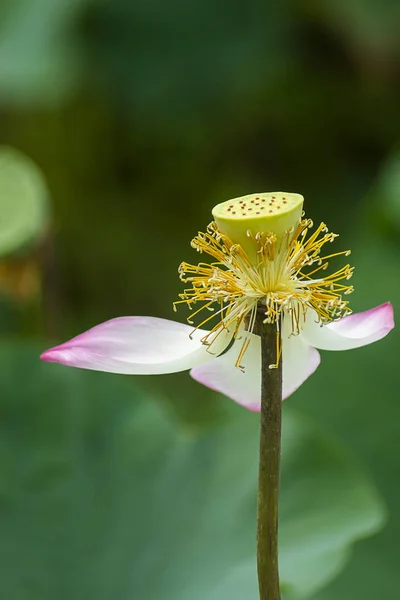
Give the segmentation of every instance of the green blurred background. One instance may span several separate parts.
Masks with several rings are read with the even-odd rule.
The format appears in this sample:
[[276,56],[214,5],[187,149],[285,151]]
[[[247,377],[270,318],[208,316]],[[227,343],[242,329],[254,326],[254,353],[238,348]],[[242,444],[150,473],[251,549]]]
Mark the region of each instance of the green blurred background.
[[[303,193],[307,215],[341,234],[336,247],[351,248],[355,270],[352,307],[356,312],[390,300],[396,309],[400,301],[400,3],[395,0],[295,0],[279,3],[269,1],[97,0],[3,0],[0,6],[0,430],[0,595],[8,600],[112,598],[118,600],[237,600],[257,598],[254,559],[258,418],[192,381],[187,374],[134,379],[75,371],[38,362],[40,351],[97,323],[119,315],[151,315],[185,320],[184,309],[175,316],[171,305],[181,289],[176,269],[181,260],[197,261],[189,239],[208,224],[213,204],[247,193],[274,190]],[[346,353],[325,353],[319,370],[286,404],[281,517],[283,590],[286,598],[373,600],[378,596],[397,597],[400,526],[398,355],[399,335],[396,331],[379,344]]]

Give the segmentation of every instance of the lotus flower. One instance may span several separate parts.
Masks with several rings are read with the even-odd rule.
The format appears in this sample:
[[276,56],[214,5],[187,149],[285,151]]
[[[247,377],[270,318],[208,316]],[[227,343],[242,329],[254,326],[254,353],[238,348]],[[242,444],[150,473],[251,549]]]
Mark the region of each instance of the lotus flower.
[[[187,370],[195,380],[229,397],[250,410],[260,411],[261,381],[261,344],[256,329],[256,316],[261,312],[266,322],[279,322],[281,339],[280,353],[283,361],[283,398],[289,397],[321,364],[318,349],[337,351],[361,347],[385,337],[394,326],[392,305],[388,303],[354,315],[343,296],[352,292],[353,288],[342,282],[351,278],[353,270],[348,264],[329,276],[324,274],[331,256],[349,255],[348,251],[325,255],[322,250],[327,243],[333,242],[337,235],[329,232],[323,222],[311,235],[312,222],[299,216],[299,194],[255,194],[219,205],[212,211],[216,219],[204,233],[198,233],[191,245],[201,253],[209,254],[216,262],[191,265],[183,262],[179,269],[181,280],[190,285],[181,295],[181,302],[192,308],[199,303],[201,308],[195,311],[192,318],[205,311],[207,316],[198,327],[155,317],[119,317],[98,325],[67,342],[42,353],[42,360],[80,368],[124,374],[163,374]],[[268,223],[269,229],[255,229],[263,210],[274,217],[284,215],[285,228],[280,227],[280,222]],[[246,226],[246,236],[236,240],[234,226],[237,212]],[[209,330],[202,327],[214,319],[218,322]],[[295,210],[291,225],[287,226],[287,215]],[[227,222],[231,238],[223,230]]]

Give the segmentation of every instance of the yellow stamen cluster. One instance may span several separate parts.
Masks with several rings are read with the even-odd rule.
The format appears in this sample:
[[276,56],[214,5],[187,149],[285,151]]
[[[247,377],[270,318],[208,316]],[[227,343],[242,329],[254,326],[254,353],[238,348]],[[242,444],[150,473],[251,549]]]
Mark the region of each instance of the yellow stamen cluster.
[[[204,311],[209,312],[195,328],[201,328],[217,316],[219,320],[203,339],[204,343],[210,345],[221,332],[230,328],[235,338],[239,330],[253,332],[256,321],[257,311],[263,311],[267,323],[281,322],[281,317],[290,319],[291,333],[295,335],[300,333],[308,310],[312,309],[322,324],[339,319],[352,312],[343,296],[353,292],[353,287],[342,283],[351,278],[354,269],[348,264],[332,274],[324,275],[331,258],[342,255],[348,256],[350,251],[323,254],[323,247],[328,243],[333,242],[337,235],[329,232],[325,224],[321,223],[314,232],[310,233],[313,224],[310,219],[302,219],[296,228],[292,227],[278,238],[274,233],[264,232],[253,235],[249,230],[248,235],[256,250],[256,260],[250,257],[240,244],[235,243],[219,230],[214,221],[208,227],[206,233],[199,233],[190,243],[198,252],[210,255],[216,262],[193,265],[183,262],[179,268],[180,279],[191,286],[178,296],[182,299],[173,306],[184,302],[191,309],[200,304],[187,322],[194,324],[193,319]],[[236,364],[240,366],[242,358],[250,342],[250,336],[244,334],[243,345]]]

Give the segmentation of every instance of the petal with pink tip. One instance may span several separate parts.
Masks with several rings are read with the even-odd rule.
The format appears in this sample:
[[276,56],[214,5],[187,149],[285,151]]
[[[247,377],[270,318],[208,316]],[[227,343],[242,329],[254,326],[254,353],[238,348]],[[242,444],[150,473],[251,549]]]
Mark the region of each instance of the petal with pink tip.
[[338,321],[327,324],[322,326],[317,323],[311,312],[308,313],[304,327],[301,333],[301,337],[306,343],[323,350],[347,350],[363,346],[379,340],[386,336],[394,326],[393,309],[391,303],[386,303],[374,308],[347,316]]
[[218,355],[229,343],[231,335],[225,331],[215,339],[210,349],[200,341],[207,332],[203,330],[197,330],[193,332],[193,328],[187,325],[165,319],[150,317],[122,317],[110,320],[95,327],[65,343],[48,350],[41,355],[41,359],[48,362],[56,362],[64,365],[94,370],[126,374],[158,374],[182,371],[204,363]]
[[[192,369],[190,373],[195,380],[227,396],[252,411],[259,411],[261,395],[261,341],[258,335],[250,334],[251,341],[242,361],[244,371],[234,366],[244,340],[238,339],[226,353],[212,361]],[[313,373],[320,363],[320,357],[318,351],[304,343],[298,335],[283,339],[283,398],[288,397]]]

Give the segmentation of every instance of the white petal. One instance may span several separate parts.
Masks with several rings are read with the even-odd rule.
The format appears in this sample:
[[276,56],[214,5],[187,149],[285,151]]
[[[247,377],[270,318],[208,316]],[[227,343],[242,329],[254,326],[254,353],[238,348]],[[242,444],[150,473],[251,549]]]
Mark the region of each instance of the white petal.
[[305,343],[299,336],[293,336],[289,338],[283,338],[283,398],[285,399],[298,389],[310,375],[314,373],[321,361],[319,352],[314,348]]
[[307,313],[307,317],[301,336],[306,343],[323,350],[345,350],[360,347],[376,341],[386,336],[394,326],[393,309],[391,303],[386,303],[366,311],[348,316],[338,321],[322,326],[316,322],[316,316],[314,317],[312,312]]
[[[209,363],[193,368],[190,373],[192,377],[201,383],[229,397],[250,410],[255,411],[260,411],[261,387],[261,341],[259,336],[251,334],[251,341],[242,361],[244,372],[235,366],[243,340],[237,340],[229,351]],[[318,351],[304,343],[298,335],[283,339],[283,399],[291,394],[313,373],[320,363],[320,357]]]
[[176,322],[154,317],[121,317],[103,323],[63,344],[46,351],[41,356],[42,360],[49,362],[57,362],[65,365],[94,370],[126,374],[158,374],[182,371],[204,363],[218,355],[229,343],[231,335],[226,332],[221,333],[209,349],[200,341],[207,332],[203,330],[196,330],[191,339],[190,335],[193,331],[193,327]]

